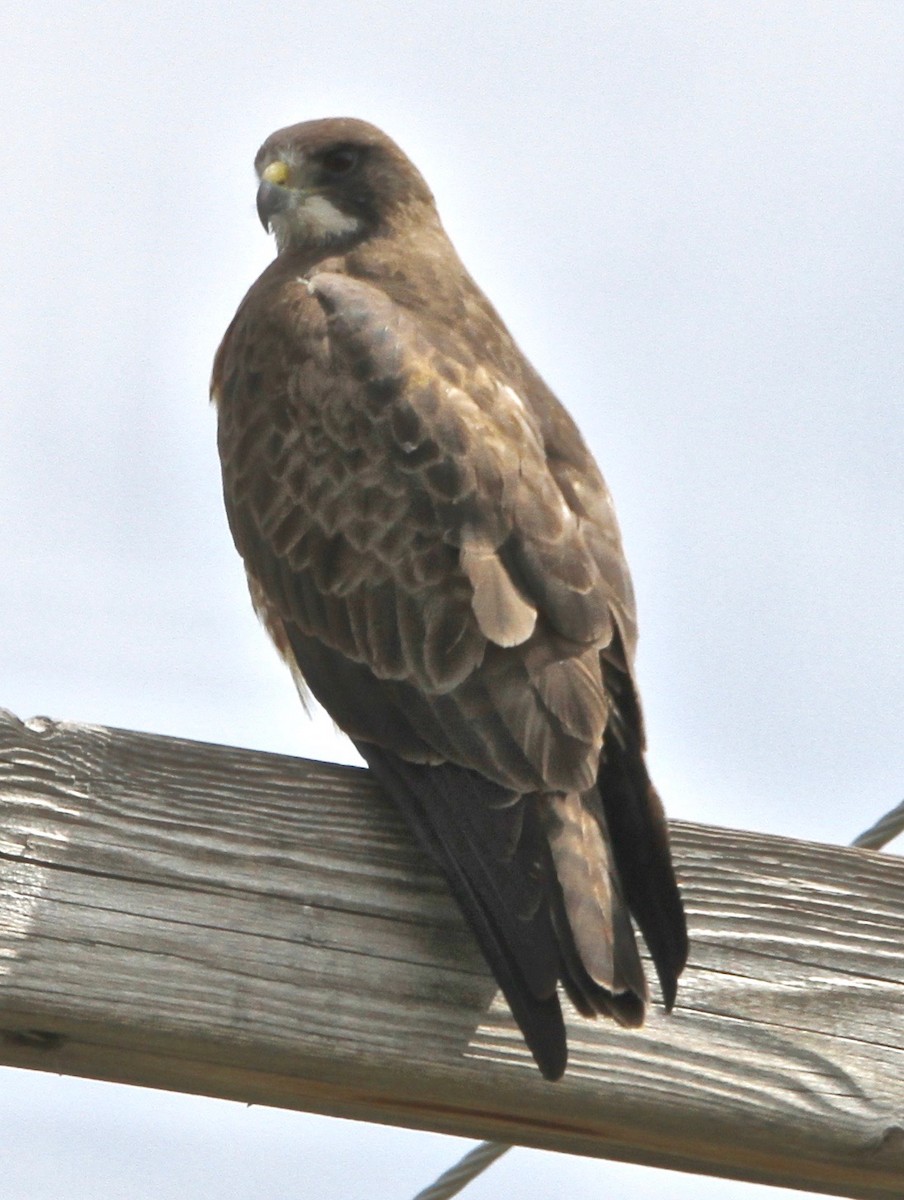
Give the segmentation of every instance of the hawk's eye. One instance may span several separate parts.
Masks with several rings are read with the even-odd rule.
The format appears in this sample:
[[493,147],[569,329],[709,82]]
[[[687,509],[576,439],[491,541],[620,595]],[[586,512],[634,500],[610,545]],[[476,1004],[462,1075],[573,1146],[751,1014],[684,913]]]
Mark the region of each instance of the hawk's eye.
[[321,158],[321,163],[324,169],[329,175],[338,176],[349,173],[358,161],[359,153],[354,147],[342,146],[325,152]]

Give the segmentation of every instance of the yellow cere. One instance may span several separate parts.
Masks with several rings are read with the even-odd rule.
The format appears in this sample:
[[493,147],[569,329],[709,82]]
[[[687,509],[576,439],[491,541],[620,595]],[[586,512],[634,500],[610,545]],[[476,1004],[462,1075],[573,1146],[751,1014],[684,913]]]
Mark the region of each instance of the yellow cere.
[[285,185],[289,177],[289,168],[287,164],[280,160],[276,160],[268,165],[262,172],[262,180],[277,185]]

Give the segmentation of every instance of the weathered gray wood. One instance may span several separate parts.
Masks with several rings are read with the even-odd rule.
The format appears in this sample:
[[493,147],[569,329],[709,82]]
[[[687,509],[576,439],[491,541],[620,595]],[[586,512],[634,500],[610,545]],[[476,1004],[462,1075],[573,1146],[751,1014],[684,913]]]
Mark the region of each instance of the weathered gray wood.
[[890,856],[680,824],[673,836],[692,929],[692,958],[672,1018],[656,1010],[643,1031],[629,1032],[575,1018],[570,1027],[571,1064],[564,1082],[550,1086],[535,1070],[450,899],[366,774],[352,769],[107,729],[15,719],[0,717],[0,1059],[7,1064],[202,1093],[852,1196],[901,1200],[904,1188],[904,863]]

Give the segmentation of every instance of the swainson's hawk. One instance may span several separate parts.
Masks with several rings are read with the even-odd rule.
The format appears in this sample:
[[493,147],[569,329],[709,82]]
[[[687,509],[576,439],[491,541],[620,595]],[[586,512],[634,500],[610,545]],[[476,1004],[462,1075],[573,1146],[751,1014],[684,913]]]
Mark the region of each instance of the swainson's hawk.
[[655,962],[666,1005],[671,1008],[687,952],[686,926],[673,871],[662,806],[646,772],[641,712],[633,673],[636,633],[634,597],[608,490],[573,421],[523,356],[497,313],[469,276],[444,232],[426,182],[400,149],[378,129],[355,119],[327,119],[295,125],[269,136],[256,157],[259,217],[275,235],[279,254],[248,292],[219,348],[213,374],[226,507],[257,611],[292,670],[349,736],[449,882],[544,1076],[556,1080],[566,1067],[566,1043],[557,983],[586,1017],[602,1013],[629,1027],[641,1024],[649,997],[630,917],[639,925]]

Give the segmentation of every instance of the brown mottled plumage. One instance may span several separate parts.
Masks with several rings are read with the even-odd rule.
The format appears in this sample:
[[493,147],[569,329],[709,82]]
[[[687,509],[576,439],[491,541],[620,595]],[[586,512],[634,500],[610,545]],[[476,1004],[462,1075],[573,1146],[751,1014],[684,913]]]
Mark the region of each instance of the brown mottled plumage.
[[306,122],[272,134],[257,155],[260,218],[276,235],[279,255],[244,298],[216,356],[213,378],[227,513],[258,613],[292,669],[353,741],[448,879],[544,1075],[557,1079],[566,1067],[566,1046],[557,982],[585,1016],[603,1012],[625,1025],[641,1024],[648,995],[629,912],[645,935],[669,1008],[688,952],[684,915],[671,864],[664,813],[644,765],[642,721],[632,671],[636,639],[634,598],[608,489],[572,420],[519,351],[498,315],[465,271],[442,228],[429,189],[413,165],[383,133],[359,120]]

